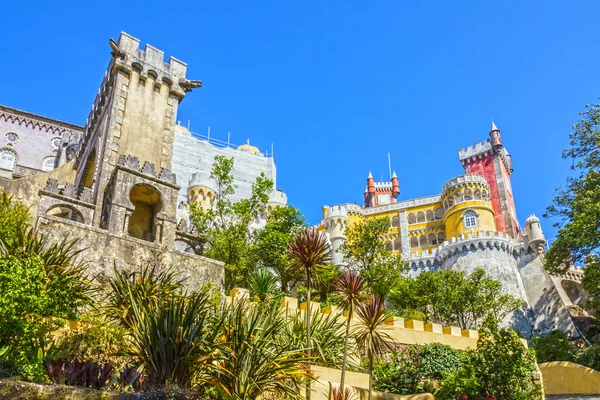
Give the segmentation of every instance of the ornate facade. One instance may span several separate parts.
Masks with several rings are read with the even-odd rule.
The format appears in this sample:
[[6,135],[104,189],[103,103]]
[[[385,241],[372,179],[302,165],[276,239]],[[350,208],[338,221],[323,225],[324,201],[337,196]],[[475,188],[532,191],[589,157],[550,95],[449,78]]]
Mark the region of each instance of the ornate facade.
[[346,240],[345,229],[358,221],[384,217],[389,220],[389,229],[382,239],[389,250],[402,254],[410,266],[410,275],[415,276],[426,270],[455,269],[468,273],[482,267],[491,277],[500,281],[505,291],[523,299],[528,306],[510,316],[505,322],[519,328],[526,334],[562,329],[574,336],[578,335],[565,304],[564,291],[543,268],[543,252],[546,243],[539,219],[533,215],[528,218],[523,229],[518,224],[510,180],[513,172],[511,157],[503,145],[499,129],[492,123],[490,139],[458,151],[459,159],[466,173],[451,179],[441,187],[441,194],[409,200],[400,200],[400,185],[395,171],[390,182],[376,182],[369,172],[362,206],[347,204],[323,207],[323,218],[319,228],[328,234],[337,263],[345,263],[338,249]]

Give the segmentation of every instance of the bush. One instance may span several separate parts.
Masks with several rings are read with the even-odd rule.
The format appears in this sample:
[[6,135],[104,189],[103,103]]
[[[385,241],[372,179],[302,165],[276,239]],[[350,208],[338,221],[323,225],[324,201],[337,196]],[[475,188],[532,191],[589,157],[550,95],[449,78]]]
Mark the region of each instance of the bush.
[[577,355],[574,362],[596,370],[600,370],[600,345],[595,344],[591,346],[581,350]]
[[564,332],[557,330],[555,330],[543,336],[537,336],[532,339],[532,345],[535,350],[538,363],[541,363],[555,361],[574,361],[578,349],[568,341],[568,338]]
[[463,352],[438,343],[433,344],[404,346],[397,351],[392,353],[391,361],[378,363],[373,370],[374,389],[381,391],[396,394],[410,394],[423,392],[429,390],[435,383],[449,374],[457,371],[462,365],[461,357]]

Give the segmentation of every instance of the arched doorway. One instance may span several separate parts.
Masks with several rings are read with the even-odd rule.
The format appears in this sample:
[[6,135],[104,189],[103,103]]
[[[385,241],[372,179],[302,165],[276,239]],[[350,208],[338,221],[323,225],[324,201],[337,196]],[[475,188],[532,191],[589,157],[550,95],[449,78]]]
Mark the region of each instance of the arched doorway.
[[133,187],[130,193],[130,200],[135,207],[129,219],[128,228],[128,234],[133,237],[144,240],[150,241],[154,241],[156,236],[156,216],[162,209],[163,205],[160,193],[152,186],[144,184],[140,184]]

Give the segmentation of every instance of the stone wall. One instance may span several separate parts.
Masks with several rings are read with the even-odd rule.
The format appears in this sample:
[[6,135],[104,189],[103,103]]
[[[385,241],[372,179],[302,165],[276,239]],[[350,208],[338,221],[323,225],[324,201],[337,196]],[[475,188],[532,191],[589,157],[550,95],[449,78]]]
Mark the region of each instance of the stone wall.
[[224,272],[223,263],[201,256],[176,250],[166,250],[157,244],[123,235],[112,235],[102,229],[68,220],[50,216],[41,216],[36,220],[40,232],[47,235],[56,240],[61,240],[69,235],[73,238],[78,238],[77,247],[85,250],[82,254],[83,259],[90,262],[90,272],[92,276],[105,276],[111,274],[115,264],[119,268],[126,268],[146,262],[152,262],[162,255],[162,265],[169,266],[187,279],[187,283],[190,288],[197,288],[203,284],[213,281],[221,290],[223,286]]

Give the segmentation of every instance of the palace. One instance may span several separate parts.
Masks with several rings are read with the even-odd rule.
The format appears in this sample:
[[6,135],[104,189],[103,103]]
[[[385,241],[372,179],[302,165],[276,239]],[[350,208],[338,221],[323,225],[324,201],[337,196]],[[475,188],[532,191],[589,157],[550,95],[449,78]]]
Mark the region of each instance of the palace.
[[512,315],[504,322],[518,328],[526,335],[560,329],[578,335],[566,306],[571,304],[561,280],[550,276],[544,269],[543,253],[546,243],[539,219],[533,214],[526,220],[525,229],[520,228],[517,220],[511,182],[513,171],[511,157],[502,142],[500,131],[492,122],[489,139],[457,152],[466,174],[449,179],[441,189],[441,194],[409,200],[400,200],[400,187],[398,177],[394,171],[390,182],[376,182],[370,172],[367,179],[363,206],[348,204],[323,207],[323,219],[318,227],[328,235],[337,263],[343,264],[344,260],[338,249],[346,241],[345,230],[358,221],[379,218],[389,219],[389,231],[383,236],[387,249],[402,254],[410,266],[410,275],[415,276],[426,270],[455,269],[470,273],[478,268],[483,268],[489,276],[501,282],[505,291],[523,299],[528,306]]

